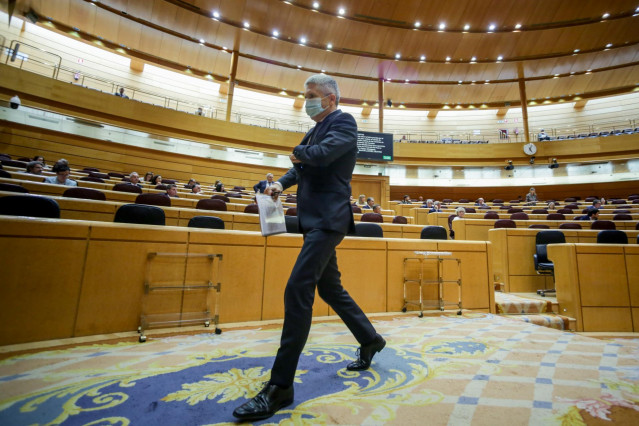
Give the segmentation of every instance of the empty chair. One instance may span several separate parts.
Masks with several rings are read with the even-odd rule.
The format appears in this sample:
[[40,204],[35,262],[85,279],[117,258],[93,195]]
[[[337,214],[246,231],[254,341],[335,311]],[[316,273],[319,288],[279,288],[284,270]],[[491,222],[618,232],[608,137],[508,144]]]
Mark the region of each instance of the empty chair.
[[170,197],[165,194],[157,193],[143,193],[145,194],[140,194],[136,197],[135,204],[143,204],[157,206],[162,206],[171,207],[171,202]]
[[110,177],[109,175],[105,173],[93,172],[89,172],[89,176],[103,179],[109,179]]
[[531,226],[530,224],[528,228],[535,229],[547,229],[551,228],[547,225],[545,224],[532,224]]
[[452,199],[446,198],[442,200],[442,203],[452,203],[453,201]]
[[562,214],[573,214],[573,210],[569,208],[562,208],[557,210],[557,213]]
[[[136,185],[133,185],[125,183],[118,183],[114,185],[112,189],[113,191],[126,192],[140,194],[142,194],[142,189]],[[84,181],[85,178],[80,179]]]
[[523,212],[517,212],[512,214],[511,213],[510,219],[513,220],[529,220],[529,215]]
[[450,216],[449,214],[447,221],[448,221],[449,235],[452,238],[450,239],[454,239],[455,235],[455,234],[452,227],[452,223],[455,218],[458,217],[456,214],[451,214]]
[[244,209],[244,213],[257,214],[259,213],[259,209],[257,204],[248,204]]
[[283,217],[285,218],[286,232],[289,233],[300,233],[299,228],[299,221],[297,217],[298,216],[289,216],[291,215]]
[[512,204],[519,204],[520,200],[510,200],[509,203]]
[[20,185],[7,183],[0,183],[0,191],[14,192],[19,193],[29,193],[28,189]]
[[225,196],[229,198],[242,198],[242,195],[238,193],[232,192],[229,192],[225,193]]
[[224,195],[216,194],[212,196],[211,199],[221,200],[227,203],[230,201],[228,197]]
[[579,205],[575,203],[571,203],[573,204],[568,204],[563,207],[569,209],[573,210],[577,210],[579,209]]
[[636,200],[634,199],[639,199],[639,194],[631,194],[633,195],[629,195],[627,199],[629,200],[627,201]]
[[469,203],[469,200],[464,198],[461,199],[460,198],[458,202],[461,203]]
[[7,159],[1,159],[0,161],[2,165],[7,166],[14,167],[22,169],[26,169],[26,167],[27,163],[25,162]]
[[99,169],[91,167],[85,167],[84,169],[83,167],[83,171],[88,172],[95,172],[99,173],[100,171]]
[[355,223],[355,234],[350,234],[359,237],[368,237],[383,238],[383,231],[381,226],[376,223]]
[[421,239],[436,240],[447,240],[447,233],[445,228],[441,226],[425,226],[422,230],[420,236]]
[[297,216],[297,208],[295,207],[289,207],[286,211],[286,213],[285,214],[289,216]]
[[533,209],[531,212],[531,214],[548,214],[548,210],[546,209]]
[[597,197],[593,196],[588,196],[590,197],[586,197],[585,200],[587,202],[591,202],[597,199]]
[[562,213],[551,213],[546,216],[546,220],[564,220],[566,219],[564,214]]
[[519,208],[516,208],[512,207],[508,209],[507,212],[508,213],[510,214],[523,212],[523,209]]
[[234,186],[233,190],[236,191],[242,191],[246,189],[244,186],[236,186],[238,185]]
[[124,174],[115,172],[109,172],[106,174],[110,177],[117,178],[124,178],[125,176]]
[[609,229],[613,230],[617,228],[614,222],[606,220],[598,220],[591,223],[591,229]]
[[495,221],[493,228],[497,229],[500,228],[517,228],[516,224],[514,220],[506,219],[500,219]]
[[27,163],[31,161],[31,158],[27,157],[20,157],[19,156],[18,161],[28,162]]
[[163,183],[161,184],[159,184],[154,187],[154,189],[159,190],[167,190],[168,188],[168,186]]
[[403,216],[395,216],[393,219],[392,223],[401,224],[407,224],[408,222],[407,218]]
[[486,219],[499,219],[499,215],[495,212],[491,211],[485,214],[483,218]]
[[176,184],[178,183],[178,181],[173,179],[162,179],[162,183],[165,185]]
[[99,183],[105,183],[103,179],[95,177],[87,176],[86,176],[79,179],[81,181],[87,181]]
[[25,216],[47,218],[60,218],[60,209],[58,203],[54,200],[46,197],[34,195],[11,195],[0,198],[0,215]]
[[583,214],[587,214],[590,209],[588,208],[584,208],[581,213]]
[[165,216],[164,211],[160,208],[152,205],[134,204],[124,204],[118,208],[115,215],[114,222],[119,223],[126,223],[150,225],[165,225]]
[[62,195],[64,197],[74,198],[87,199],[102,201],[106,201],[106,195],[102,192],[98,190],[90,188],[76,187],[71,187],[73,188],[66,189]]
[[361,216],[360,221],[363,222],[368,222],[383,223],[383,218],[381,214],[375,213],[365,213]]
[[628,214],[615,214],[612,219],[613,221],[624,220],[633,220],[632,215]]
[[285,200],[285,202],[290,203],[297,203],[297,198],[294,196],[288,195]]
[[222,200],[218,199],[202,199],[197,202],[195,209],[199,209],[217,211],[227,211],[227,207],[226,203]]
[[513,207],[509,206],[501,205],[500,208],[500,210],[509,210]]
[[578,201],[577,200],[577,199],[573,197],[569,197],[564,200],[566,203],[570,203]]
[[631,211],[627,209],[619,209],[617,210],[613,210],[612,213],[615,214],[631,214]]
[[360,207],[356,206],[352,206],[352,212],[355,213],[362,213],[362,209]]
[[225,229],[224,221],[221,218],[212,216],[196,216],[189,219],[188,227],[202,228],[213,229]]
[[570,223],[563,223],[559,225],[559,229],[582,229],[582,228],[581,224],[568,222]]
[[503,203],[505,201],[502,199],[494,199],[491,201],[495,204]]
[[485,209],[490,210],[491,208],[490,206],[486,205],[481,205],[483,206],[479,206],[478,209]]
[[620,230],[601,230],[597,235],[597,243],[606,244],[628,244],[628,239],[626,233]]
[[12,176],[9,172],[0,169],[0,177],[3,178],[7,178],[11,179],[12,177]]
[[615,199],[611,201],[611,204],[626,204],[626,201],[623,199]]
[[466,207],[464,208],[466,213],[476,213],[476,209],[472,207]]
[[[547,244],[556,244],[565,243],[565,236],[561,231],[551,230],[546,231],[540,231],[536,236],[536,251],[533,256],[535,269],[539,275],[552,275],[554,284],[554,265],[552,261],[547,258]],[[548,293],[554,293],[556,289],[543,289],[536,292],[542,296],[544,296]]]

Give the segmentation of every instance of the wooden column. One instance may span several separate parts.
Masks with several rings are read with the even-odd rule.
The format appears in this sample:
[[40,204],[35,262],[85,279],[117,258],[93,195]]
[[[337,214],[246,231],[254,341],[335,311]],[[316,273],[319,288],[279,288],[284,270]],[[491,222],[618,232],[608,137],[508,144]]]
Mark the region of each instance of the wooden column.
[[228,86],[227,100],[226,121],[230,123],[232,109],[234,90],[238,61],[238,53],[236,49],[232,53],[230,70]]
[[527,99],[525,83],[525,77],[523,67],[523,63],[520,61],[517,65],[518,75],[518,80],[522,113],[523,125],[524,123],[525,141],[526,143],[530,142],[530,136],[528,120],[527,103]]
[[384,100],[384,80],[383,78],[379,78],[378,83],[378,91],[379,125],[379,133],[383,132],[384,122],[383,118]]

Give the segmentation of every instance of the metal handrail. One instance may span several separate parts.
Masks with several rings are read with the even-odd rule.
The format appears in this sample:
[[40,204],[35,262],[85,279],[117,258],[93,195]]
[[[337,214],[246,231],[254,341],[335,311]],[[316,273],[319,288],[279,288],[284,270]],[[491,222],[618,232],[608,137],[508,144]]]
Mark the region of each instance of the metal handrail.
[[[58,62],[57,67],[55,64],[53,71],[52,78],[57,79],[58,74],[62,61],[62,57],[59,55],[31,45],[18,40],[11,40],[9,47],[9,50],[5,64],[7,64],[12,56],[16,45],[27,46],[34,49],[47,54],[54,56],[58,58]],[[21,58],[21,63],[19,68],[21,69],[24,62],[24,58]],[[18,52],[19,54],[19,47]]]

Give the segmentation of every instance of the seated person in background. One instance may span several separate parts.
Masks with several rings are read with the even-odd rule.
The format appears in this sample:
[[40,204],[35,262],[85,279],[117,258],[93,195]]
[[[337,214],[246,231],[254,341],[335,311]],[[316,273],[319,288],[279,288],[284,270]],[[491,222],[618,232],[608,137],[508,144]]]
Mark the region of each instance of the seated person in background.
[[203,116],[203,109],[202,107],[198,107],[198,109],[196,113],[196,115],[201,116]]
[[375,204],[374,198],[372,197],[368,197],[364,206],[361,207],[364,209],[372,209]]
[[197,183],[194,178],[190,178],[187,184],[184,185],[184,188],[187,189],[192,189]]
[[126,99],[130,99],[129,98],[128,96],[124,94],[125,89],[122,87],[121,87],[118,92],[115,93],[115,96],[121,97]]
[[538,139],[539,141],[550,140],[550,137],[545,133],[544,129],[541,129],[539,134],[538,135]]
[[430,209],[429,213],[438,212],[442,212],[441,206],[441,202],[439,201],[434,201],[432,208]]
[[151,179],[151,183],[154,185],[158,185],[162,184],[162,176],[160,175],[156,175]]
[[601,201],[599,200],[594,200],[592,203],[592,205],[587,207],[588,210],[596,209],[600,209],[601,207]]
[[153,172],[146,172],[144,179],[145,182],[151,182],[154,176]]
[[41,175],[42,173],[43,168],[43,164],[41,162],[37,161],[31,161],[27,164],[26,168],[26,172],[30,174]]
[[35,157],[34,155],[33,161],[36,161],[41,163],[44,169],[46,169],[47,168],[46,163],[44,157],[40,155],[36,155]]
[[273,174],[271,173],[267,173],[266,178],[265,180],[262,180],[258,182],[258,183],[254,185],[253,189],[255,193],[263,193],[267,187],[269,187],[274,184],[273,183]]
[[360,194],[362,195],[359,195],[358,200],[356,204],[357,206],[362,207],[366,206],[367,205],[366,201],[366,197],[364,194]]
[[605,200],[606,199],[602,197],[600,200],[601,204],[604,205],[608,204],[609,203]]
[[463,218],[464,218],[466,212],[465,208],[460,206],[461,207],[457,207],[455,211],[456,215],[457,216],[453,218],[453,221],[456,220]]
[[72,186],[77,186],[77,182],[69,178],[70,173],[70,169],[65,159],[64,162],[58,162],[53,166],[52,170],[57,176],[46,177],[44,183],[48,183],[61,185]]
[[225,188],[223,183],[221,181],[217,181],[214,187],[214,191],[219,192],[225,192]]
[[549,203],[548,201],[547,209],[550,210],[555,210],[556,208],[556,203],[554,201],[550,201]]
[[412,202],[409,195],[407,194],[405,195],[404,195],[402,200],[401,203],[402,204],[412,204]]
[[201,192],[201,186],[199,184],[195,184],[192,188],[192,193],[196,194]]
[[485,202],[484,198],[480,197],[480,199],[479,197],[475,203],[475,206],[487,206],[487,204]]
[[416,200],[420,203],[423,203],[424,201],[424,200],[423,196],[419,195],[421,196],[418,196],[418,200]]
[[529,202],[533,202],[533,203],[537,201],[537,197],[536,192],[534,187],[531,187],[528,194],[526,196],[526,202],[531,203]]
[[142,185],[138,182],[140,182],[140,178],[138,173],[134,171],[135,172],[131,172],[129,176],[129,182],[127,182],[128,184],[142,188]]
[[373,213],[375,213],[382,214],[381,210],[381,206],[379,204],[375,204],[374,206],[373,204]]
[[431,199],[427,199],[425,203],[422,206],[422,208],[425,208],[432,209],[433,205],[433,200]]
[[589,209],[586,215],[580,216],[575,218],[574,220],[589,221],[594,221],[598,220],[599,214],[599,209],[594,208],[596,209]]
[[173,198],[179,198],[177,191],[177,185],[173,184],[169,184],[168,186],[167,184],[166,195]]

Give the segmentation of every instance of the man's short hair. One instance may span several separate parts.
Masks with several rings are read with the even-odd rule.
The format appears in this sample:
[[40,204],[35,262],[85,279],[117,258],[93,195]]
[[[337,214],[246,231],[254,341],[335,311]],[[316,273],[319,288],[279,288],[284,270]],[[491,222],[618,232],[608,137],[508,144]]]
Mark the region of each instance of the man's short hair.
[[58,161],[52,168],[52,171],[57,174],[58,173],[69,171],[70,171],[70,169],[67,162]]
[[374,204],[373,206],[373,210],[374,210],[379,207],[381,210],[381,205],[377,204]]
[[598,199],[594,199],[596,200],[593,200],[592,204],[593,206],[597,204],[601,204],[601,201]]
[[465,213],[466,211],[464,207],[460,206],[455,209],[456,214],[460,214],[458,213],[463,212]]
[[595,209],[597,208],[593,209],[590,209],[587,213],[588,218],[589,218],[598,213],[599,213],[599,209]]
[[275,176],[271,173],[267,173],[266,176],[268,179],[269,175],[271,177]]
[[340,92],[336,81],[331,77],[327,75],[323,74],[315,74],[308,78],[304,84],[305,88],[306,87],[311,84],[316,85],[324,95],[334,94],[336,97],[336,105],[340,104],[339,103],[340,97]]
[[177,188],[177,185],[175,184],[168,184],[166,185],[165,185],[167,190],[174,188]]
[[368,202],[369,201],[374,201],[374,198],[372,197],[368,197],[366,201]]
[[135,175],[139,177],[139,174],[136,172],[134,171],[130,173],[129,176],[129,177]]
[[39,161],[31,161],[27,163],[26,170],[27,172],[31,172],[36,165],[38,164],[42,165],[43,164]]
[[530,191],[534,191],[535,189],[536,188],[532,187],[531,186]]

